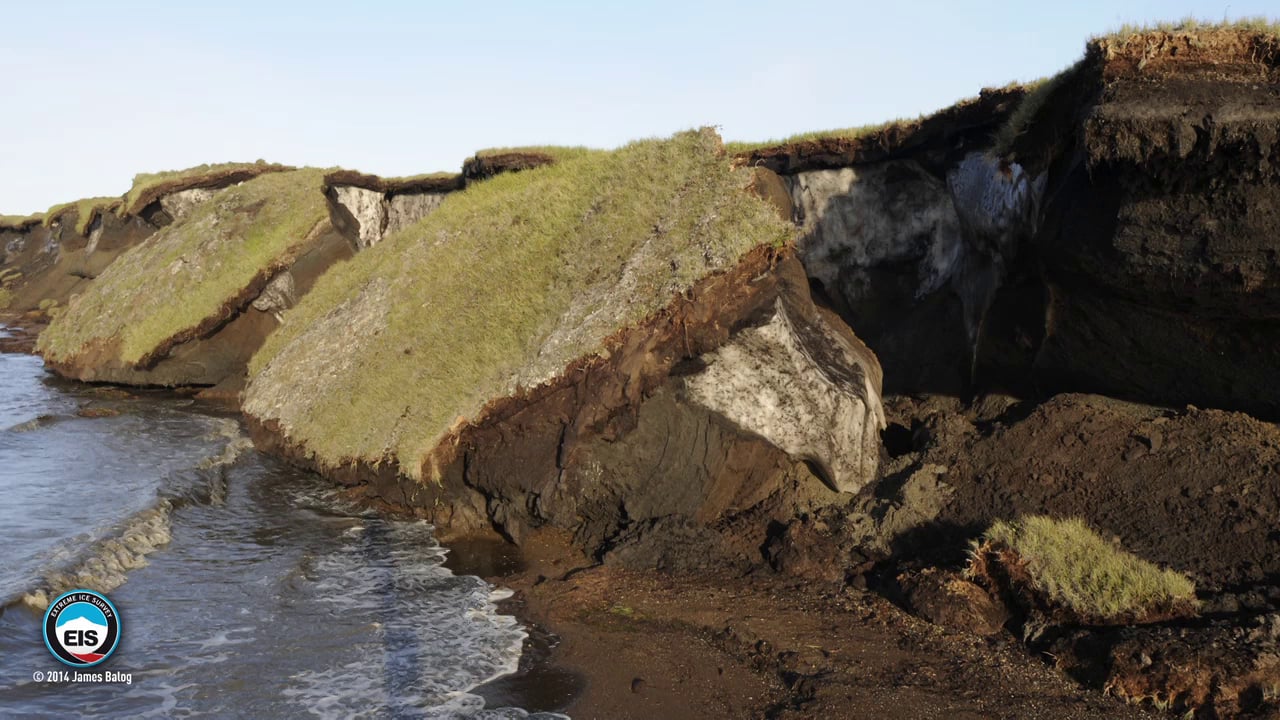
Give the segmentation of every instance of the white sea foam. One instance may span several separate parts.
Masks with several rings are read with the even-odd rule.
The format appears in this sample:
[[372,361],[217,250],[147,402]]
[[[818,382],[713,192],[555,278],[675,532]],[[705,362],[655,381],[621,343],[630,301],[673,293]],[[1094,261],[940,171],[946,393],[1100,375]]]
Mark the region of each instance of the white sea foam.
[[433,718],[526,718],[528,714],[519,709],[485,710],[483,699],[468,692],[479,685],[517,670],[526,633],[514,618],[498,613],[495,603],[509,596],[509,591],[496,590],[478,578],[458,577],[439,564],[445,553],[434,540],[427,522],[361,524],[345,531],[341,549],[315,561],[316,580],[309,591],[348,623],[365,618],[364,629],[341,664],[295,673],[282,693],[317,718],[376,717],[386,716]]

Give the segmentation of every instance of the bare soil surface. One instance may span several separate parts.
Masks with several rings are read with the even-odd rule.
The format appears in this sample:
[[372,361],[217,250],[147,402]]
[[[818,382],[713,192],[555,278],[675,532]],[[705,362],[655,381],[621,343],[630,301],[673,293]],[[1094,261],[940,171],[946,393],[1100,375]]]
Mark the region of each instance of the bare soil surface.
[[[455,545],[457,567],[517,591],[507,608],[536,628],[522,672],[481,690],[495,702],[566,712],[576,718],[863,718],[1092,718],[1161,717],[1167,709],[1191,717],[1275,717],[1280,679],[1280,595],[1273,519],[1280,505],[1280,428],[1238,412],[1154,407],[1071,393],[1036,404],[990,395],[968,405],[945,397],[891,398],[885,478],[845,505],[823,508],[771,532],[755,567],[713,565],[698,572],[635,569],[624,551],[605,555],[604,564],[573,549],[573,538],[545,528],[527,535],[516,558],[478,560],[473,542]],[[962,576],[970,543],[992,520],[1025,514],[1078,515],[1143,558],[1187,572],[1198,582],[1200,617],[1127,627],[1024,627],[1018,611]],[[706,550],[674,537],[664,555],[691,557],[670,567],[699,567],[692,557]]]
[[534,653],[520,674],[480,690],[483,696],[523,702],[531,709],[563,710],[575,718],[1139,718],[1156,716],[1080,686],[1025,650],[1008,634],[986,637],[933,625],[910,615],[878,594],[840,584],[810,582],[762,571],[757,573],[663,574],[588,563],[558,538],[541,536],[526,543],[519,569],[492,579],[518,592],[507,608],[527,621],[556,633],[552,650]]

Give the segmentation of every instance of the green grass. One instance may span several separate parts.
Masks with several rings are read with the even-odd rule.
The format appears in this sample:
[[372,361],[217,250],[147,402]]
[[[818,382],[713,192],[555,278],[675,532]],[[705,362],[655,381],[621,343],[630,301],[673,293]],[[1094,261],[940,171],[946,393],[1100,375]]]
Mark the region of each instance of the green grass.
[[454,172],[441,171],[408,176],[388,177],[382,178],[388,185],[401,185],[430,180],[450,179],[457,177],[458,173]]
[[292,438],[303,443],[321,466],[333,467],[354,460],[397,459],[406,474],[421,477],[427,457],[459,418],[476,418],[485,403],[553,378],[575,359],[599,351],[609,335],[650,315],[707,274],[733,266],[751,247],[788,243],[794,232],[767,204],[744,191],[750,172],[731,170],[713,131],[681,133],[669,140],[642,140],[613,151],[577,152],[554,164],[525,172],[503,174],[448,196],[432,214],[326,273],[252,359],[245,410],[262,419],[279,419]]
[[1115,30],[1104,34],[1098,37],[1121,39],[1131,36],[1155,32],[1174,33],[1187,33],[1229,30],[1280,35],[1280,21],[1263,16],[1243,18],[1232,21],[1210,21],[1188,16],[1180,20],[1145,24],[1124,24]]
[[247,286],[254,276],[282,257],[289,248],[301,242],[327,215],[327,206],[320,189],[323,170],[303,170],[266,174],[225,190],[196,208],[190,216],[163,229],[117,259],[91,284],[39,338],[38,349],[48,357],[64,359],[84,351],[93,344],[119,342],[118,359],[135,364],[175,334],[197,327],[205,319],[216,315],[225,302]]
[[818,141],[835,139],[852,141],[861,139],[900,124],[916,122],[924,116],[915,119],[901,118],[883,122],[839,129],[803,132],[784,138],[761,141],[737,141],[724,143],[726,150],[731,156],[762,149],[813,141]]
[[42,223],[44,217],[44,213],[34,213],[26,216],[18,215],[0,215],[0,230],[11,229],[19,229]]
[[1015,522],[997,521],[985,534],[986,541],[1002,545],[1016,553],[1024,564],[1037,589],[1053,601],[1073,610],[1082,617],[1109,620],[1140,617],[1195,603],[1195,585],[1189,577],[1173,571],[1161,568],[1130,553],[1101,537],[1080,518],[1056,519],[1045,516],[1026,516]]
[[12,301],[12,293],[8,288],[0,287],[0,311],[8,308]]
[[558,161],[604,151],[582,146],[524,146],[520,147],[500,147],[483,149],[475,153],[476,158],[486,158],[510,154],[534,154],[547,155]]
[[199,186],[202,181],[211,177],[238,171],[268,172],[291,169],[284,166],[269,164],[262,160],[258,160],[252,163],[235,163],[205,164],[187,169],[136,174],[130,189],[125,195],[119,210],[120,215],[137,214],[142,208],[137,205],[152,191],[165,186],[172,186],[175,190]]
[[115,210],[123,202],[119,196],[113,197],[103,197],[87,198],[53,206],[44,215],[43,224],[47,227],[71,210],[75,210],[77,214],[77,223],[74,230],[81,235],[87,235],[89,228],[93,221],[99,214]]

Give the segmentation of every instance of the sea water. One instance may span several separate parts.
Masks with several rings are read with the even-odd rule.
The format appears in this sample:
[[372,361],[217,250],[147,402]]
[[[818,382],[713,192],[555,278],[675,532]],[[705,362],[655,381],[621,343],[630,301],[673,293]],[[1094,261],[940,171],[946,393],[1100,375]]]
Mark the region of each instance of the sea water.
[[[426,523],[383,519],[342,501],[328,482],[254,451],[235,418],[203,410],[192,400],[66,383],[52,379],[35,357],[0,353],[0,690],[0,715],[7,717],[137,717],[537,718],[517,708],[487,708],[471,688],[516,669],[525,633],[515,620],[494,609],[501,592],[476,577],[456,576],[442,565],[445,555]],[[45,647],[40,628],[44,608],[62,592],[82,588],[105,592],[120,612],[121,638],[117,651],[101,665],[79,670],[60,664]],[[80,417],[76,412],[89,405],[106,417]]]

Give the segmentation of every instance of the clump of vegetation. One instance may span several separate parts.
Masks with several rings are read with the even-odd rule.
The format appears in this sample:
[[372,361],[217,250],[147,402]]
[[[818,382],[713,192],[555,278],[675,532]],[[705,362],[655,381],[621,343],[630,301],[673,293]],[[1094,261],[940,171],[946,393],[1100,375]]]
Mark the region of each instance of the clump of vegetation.
[[725,143],[726,151],[735,155],[763,149],[816,141],[833,140],[856,141],[888,129],[894,126],[918,122],[924,115],[914,119],[900,118],[883,122],[839,129],[803,132],[785,138],[751,142],[739,141]]
[[73,209],[77,215],[76,232],[81,235],[87,235],[93,222],[100,214],[113,211],[121,205],[122,201],[121,197],[93,197],[52,206],[44,215],[43,223],[47,228]]
[[22,278],[22,273],[13,268],[5,268],[0,271],[0,310],[7,309],[13,301],[12,285]]
[[1190,33],[1210,31],[1229,31],[1252,32],[1276,35],[1280,35],[1280,22],[1264,16],[1243,18],[1232,21],[1209,21],[1187,16],[1178,21],[1162,22],[1151,24],[1139,24],[1125,23],[1115,30],[1098,37],[1121,39],[1131,36],[1156,32],[1173,33]]
[[971,571],[982,565],[994,553],[1011,577],[1025,576],[1033,591],[1048,601],[1050,605],[1065,608],[1084,621],[1101,622],[1135,621],[1193,614],[1196,602],[1194,582],[1185,575],[1159,567],[1128,552],[1101,537],[1081,518],[1056,519],[1045,516],[1025,516],[1014,522],[998,521],[987,530],[983,542],[975,550]]
[[[684,132],[671,139],[638,141],[614,151],[570,151],[560,162],[517,173],[502,174],[447,196],[433,213],[326,273],[252,359],[244,410],[262,420],[276,420],[326,468],[354,461],[397,461],[407,474],[420,477],[430,454],[462,417],[476,419],[487,402],[533,387],[563,372],[568,363],[600,350],[610,335],[649,316],[706,275],[731,268],[754,246],[786,244],[795,232],[766,203],[745,191],[751,172],[731,169],[714,131]],[[302,377],[312,386],[308,393],[295,391]]]
[[482,149],[474,154],[476,158],[490,158],[508,155],[544,155],[558,161],[572,158],[595,152],[597,153],[602,151],[582,146],[523,146],[519,147],[503,147]]
[[40,224],[44,218],[44,213],[34,213],[30,215],[0,215],[0,230],[23,230],[29,227]]
[[164,195],[188,189],[219,187],[248,180],[263,174],[293,170],[289,166],[267,163],[261,159],[251,163],[237,163],[205,164],[187,169],[138,174],[134,178],[132,186],[123,199],[117,211],[122,216],[135,215],[152,202]]
[[384,177],[347,170],[336,170],[327,174],[324,181],[326,186],[348,185],[385,193],[390,192],[447,192],[460,189],[464,184],[460,173],[442,172],[427,173],[409,176],[393,177]]
[[273,271],[327,216],[327,206],[320,190],[322,170],[267,174],[222,191],[182,220],[166,227],[118,258],[81,295],[77,296],[39,338],[38,349],[48,358],[66,360],[92,347],[118,343],[117,359],[133,365],[143,361],[167,341],[228,313],[227,305],[259,275]]

